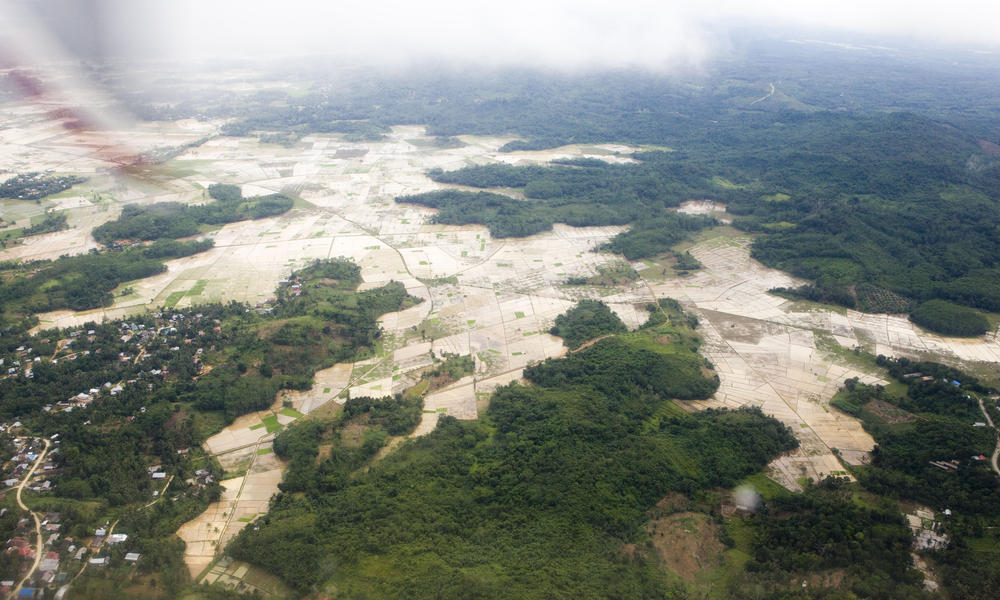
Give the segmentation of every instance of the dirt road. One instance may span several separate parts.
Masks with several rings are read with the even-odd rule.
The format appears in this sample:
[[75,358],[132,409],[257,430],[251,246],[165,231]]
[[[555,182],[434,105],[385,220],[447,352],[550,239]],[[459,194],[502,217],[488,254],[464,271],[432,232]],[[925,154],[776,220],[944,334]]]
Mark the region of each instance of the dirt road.
[[[998,459],[1000,459],[1000,438],[998,438],[997,444],[991,459],[991,465],[995,473],[1000,477],[1000,466],[998,466]],[[981,410],[986,420],[990,427],[997,431],[997,428],[991,418],[983,403],[982,398],[977,398]]]
[[8,598],[13,598],[17,596],[23,586],[33,575],[40,565],[43,547],[43,541],[41,529],[41,520],[38,514],[28,508],[24,503],[22,499],[22,493],[23,489],[33,476],[37,468],[43,461],[51,445],[50,440],[44,439],[45,447],[41,454],[37,457],[34,463],[24,478],[18,486],[16,494],[16,499],[17,503],[21,509],[31,514],[34,520],[37,540],[36,544],[35,559],[32,566],[18,584],[11,592]]

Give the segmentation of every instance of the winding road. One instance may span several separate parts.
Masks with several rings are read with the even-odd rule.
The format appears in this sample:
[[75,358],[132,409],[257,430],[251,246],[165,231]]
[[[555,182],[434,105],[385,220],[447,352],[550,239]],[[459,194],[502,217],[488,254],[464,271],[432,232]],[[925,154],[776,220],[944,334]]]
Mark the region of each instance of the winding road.
[[41,520],[38,514],[28,508],[24,503],[22,499],[22,493],[23,489],[33,476],[37,468],[43,461],[51,445],[50,440],[44,439],[45,448],[35,461],[24,478],[18,486],[16,494],[16,500],[19,507],[23,510],[31,514],[34,520],[37,540],[36,545],[34,564],[7,597],[12,599],[17,596],[23,586],[33,575],[40,565],[43,547],[43,542],[41,528]]
[[776,90],[773,82],[769,82],[770,89],[769,93],[762,97],[751,102],[750,101],[750,105],[753,105],[763,101],[773,96]]
[[[998,466],[998,459],[1000,459],[1000,437],[998,437],[998,441],[991,459],[991,465],[995,473],[1000,477],[1000,466]],[[993,431],[998,431],[988,412],[985,407],[981,397],[977,397],[980,408],[989,426],[995,430]]]

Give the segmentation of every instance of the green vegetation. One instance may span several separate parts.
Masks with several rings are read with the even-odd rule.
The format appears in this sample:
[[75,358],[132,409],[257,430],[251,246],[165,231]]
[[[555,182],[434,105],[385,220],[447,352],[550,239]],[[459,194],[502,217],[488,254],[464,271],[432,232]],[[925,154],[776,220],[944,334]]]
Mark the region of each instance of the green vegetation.
[[219,364],[199,380],[198,386],[180,396],[202,411],[223,411],[229,419],[245,413],[268,408],[279,389],[310,389],[316,370],[365,356],[372,352],[380,335],[377,318],[386,313],[404,309],[420,301],[408,295],[400,282],[391,282],[384,287],[358,292],[354,291],[361,280],[359,266],[343,259],[318,261],[298,271],[279,288],[277,305],[249,314],[239,305],[229,312],[225,328],[229,332],[225,348],[209,358]]
[[719,388],[718,376],[706,377],[707,365],[703,359],[692,352],[676,352],[672,346],[664,346],[652,340],[651,335],[665,332],[658,329],[648,329],[637,333],[604,339],[585,349],[561,359],[551,359],[525,368],[525,376],[541,385],[556,388],[573,383],[586,384],[604,392],[624,384],[648,389],[663,397],[679,399],[694,399],[707,398]]
[[34,313],[60,309],[85,310],[110,305],[113,299],[110,292],[121,283],[150,276],[167,270],[161,259],[183,257],[212,248],[213,242],[181,242],[162,240],[147,246],[128,249],[121,251],[92,252],[84,255],[60,258],[54,261],[36,261],[24,263],[0,263],[0,275],[5,283],[0,288],[0,308],[7,323],[14,323]]
[[[105,597],[112,590],[121,591],[133,577],[154,578],[169,597],[182,593],[189,580],[182,558],[183,544],[174,534],[181,524],[194,518],[221,495],[222,468],[201,449],[201,443],[234,416],[270,406],[279,388],[310,387],[315,369],[371,352],[379,336],[377,317],[417,302],[397,283],[359,293],[360,268],[345,260],[318,261],[295,273],[278,291],[276,303],[256,310],[236,302],[134,315],[128,320],[86,324],[76,330],[49,330],[33,336],[7,329],[0,345],[0,358],[15,371],[0,380],[0,418],[6,423],[21,421],[20,430],[39,437],[55,437],[51,490],[31,493],[28,500],[34,510],[61,512],[61,534],[83,540],[92,536],[95,528],[117,521],[116,533],[128,533],[127,541],[110,549],[111,567],[89,570],[73,587],[80,597]],[[420,421],[420,398],[408,400],[349,401],[344,412],[368,429],[355,462],[360,466],[384,445],[386,435],[406,434]],[[147,247],[166,254],[190,244],[163,239]],[[269,432],[283,431],[276,414],[265,416],[259,427]],[[279,413],[298,418],[289,430],[304,431],[302,414],[285,407]],[[289,437],[280,433],[274,450],[287,457]],[[143,251],[137,249],[82,257],[96,260]],[[170,475],[164,481],[152,478],[149,468],[153,463]],[[143,558],[134,566],[124,562],[125,552],[139,552]]]
[[857,299],[848,288],[840,286],[829,286],[806,285],[795,288],[774,288],[769,290],[770,293],[793,300],[806,300],[819,303],[834,304],[854,309],[858,307]]
[[858,416],[877,442],[871,465],[852,469],[865,489],[885,497],[923,503],[938,511],[949,509],[953,513],[942,522],[941,531],[949,535],[950,543],[946,549],[929,552],[941,572],[945,591],[951,597],[986,599],[993,594],[991,582],[1000,581],[1000,571],[995,560],[993,537],[983,539],[985,531],[994,531],[999,523],[997,516],[1000,505],[1000,484],[987,463],[996,442],[996,432],[986,427],[972,427],[973,422],[984,420],[978,402],[983,396],[996,393],[965,373],[939,364],[881,357],[877,360],[906,390],[904,395],[889,393],[880,386],[868,386],[849,379],[838,396],[837,406]]
[[[628,262],[622,261],[617,261],[612,263],[598,266],[597,269],[598,273],[589,279],[585,279],[583,283],[602,286],[627,285],[639,279],[639,274]],[[571,278],[566,282],[572,284],[571,281],[579,281],[579,278]]]
[[684,271],[697,270],[701,268],[701,263],[687,251],[682,253],[678,252],[674,252],[674,256],[677,262],[672,268],[679,271]]
[[[676,409],[668,398],[676,388],[697,389],[703,398],[715,387],[700,371],[679,372],[672,365],[700,362],[693,333],[678,325],[663,325],[626,336],[626,359],[618,345],[604,352],[600,343],[562,360],[551,360],[525,373],[533,386],[510,385],[497,390],[481,422],[461,422],[443,415],[434,433],[402,444],[394,453],[351,477],[344,475],[360,467],[355,457],[375,438],[367,434],[352,436],[362,446],[352,454],[335,453],[316,464],[318,440],[337,435],[323,432],[321,425],[295,424],[282,437],[302,430],[300,459],[293,458],[280,496],[273,501],[271,511],[235,538],[227,550],[235,556],[263,566],[303,593],[311,591],[348,597],[443,597],[540,598],[562,595],[593,597],[682,597],[663,572],[648,562],[629,561],[619,549],[634,538],[647,510],[670,491],[694,492],[717,486],[730,486],[763,466],[777,454],[797,445],[787,428],[756,410],[721,411],[687,414]],[[613,376],[637,358],[648,362],[630,369],[639,375],[647,364],[660,371],[654,386],[642,378]],[[655,340],[672,333],[684,342],[663,345]]]
[[438,209],[439,213],[434,217],[433,222],[446,224],[459,225],[478,223],[486,225],[494,237],[523,237],[551,229],[553,221],[542,208],[503,195],[485,192],[469,192],[453,190],[442,190],[423,194],[396,198],[398,202],[417,204]]
[[367,413],[367,423],[384,430],[387,434],[397,436],[405,435],[411,432],[420,422],[423,404],[422,400],[399,396],[395,397],[373,398],[366,397],[349,399],[344,404],[343,419],[351,419]]
[[66,190],[77,184],[85,182],[86,178],[75,176],[52,176],[37,172],[18,174],[6,180],[0,186],[0,198],[8,198],[24,200],[39,200],[43,198]]
[[445,190],[397,198],[397,202],[414,203],[438,209],[435,222],[451,224],[480,223],[486,225],[494,237],[522,237],[550,229],[555,221],[575,226],[636,224],[632,229],[616,237],[605,249],[622,253],[630,259],[662,253],[694,232],[717,223],[713,218],[687,215],[664,210],[678,204],[691,195],[704,194],[706,189],[717,190],[702,174],[672,169],[654,160],[649,164],[621,166],[597,161],[566,161],[553,167],[517,167],[495,164],[471,167],[449,172],[434,170],[427,174],[437,181],[479,187],[520,187],[532,201],[522,201],[497,193]]
[[[868,490],[882,495],[916,500],[939,509],[947,507],[968,513],[1000,510],[1000,487],[986,460],[972,460],[972,456],[991,455],[996,441],[996,434],[988,427],[972,427],[973,423],[985,420],[973,395],[986,392],[975,379],[950,368],[930,363],[915,363],[902,359],[894,361],[882,357],[879,362],[898,380],[908,384],[904,398],[889,394],[879,386],[868,386],[849,379],[835,405],[861,418],[864,426],[879,444],[873,453],[872,468],[859,468],[855,473]],[[958,459],[960,467],[953,471],[936,466],[931,462],[946,462]],[[920,373],[919,377],[902,377],[911,373]]]
[[475,370],[475,363],[472,355],[460,355],[447,353],[443,353],[444,360],[440,361],[433,367],[427,370],[422,374],[423,378],[439,379],[440,383],[432,387],[439,387],[443,384],[458,380],[465,376],[473,374]]
[[910,315],[910,320],[919,325],[935,332],[947,335],[970,337],[981,335],[990,329],[990,324],[986,317],[977,311],[942,300],[930,300],[917,306]]
[[26,228],[16,229],[0,232],[0,247],[6,248],[11,241],[16,242],[20,238],[43,234],[62,230],[68,228],[67,217],[64,213],[57,213],[53,211],[47,211],[41,221]]
[[111,245],[118,241],[155,240],[163,238],[174,239],[198,234],[200,224],[218,225],[245,220],[266,218],[283,214],[292,208],[293,200],[280,194],[243,198],[239,186],[220,184],[209,185],[208,192],[215,202],[198,205],[186,205],[174,202],[156,203],[148,206],[126,205],[118,219],[104,224],[93,230],[94,239],[105,245]]
[[557,317],[550,333],[555,336],[562,337],[566,346],[572,350],[586,342],[604,335],[627,332],[627,328],[617,315],[603,302],[592,300],[582,300],[575,306],[565,313]]
[[[802,494],[779,493],[767,500],[765,509],[748,517],[733,520],[727,525],[730,530],[749,525],[753,533],[748,549],[752,558],[745,566],[745,571],[727,582],[726,589],[730,598],[825,598],[922,599],[932,597],[923,590],[923,575],[911,567],[909,553],[912,540],[911,533],[894,502],[881,501],[874,507],[862,507],[852,500],[853,489],[843,479],[829,478],[815,486],[809,485]],[[800,581],[809,580],[808,595],[804,594]]]
[[[618,235],[599,249],[622,254],[629,260],[653,256],[669,251],[673,246],[686,239],[693,233],[718,224],[714,218],[698,215],[690,215],[674,212],[666,212],[651,219],[645,219],[638,221],[628,230]],[[682,255],[675,254],[679,261],[677,269],[687,269],[698,268],[698,263],[689,255],[680,263]]]

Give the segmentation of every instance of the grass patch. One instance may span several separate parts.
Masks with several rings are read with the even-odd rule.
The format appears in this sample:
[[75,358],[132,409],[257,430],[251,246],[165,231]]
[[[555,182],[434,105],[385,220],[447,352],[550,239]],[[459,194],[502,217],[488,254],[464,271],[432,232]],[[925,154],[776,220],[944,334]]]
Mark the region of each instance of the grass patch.
[[267,455],[273,453],[273,448],[267,447],[269,448],[259,448],[256,453],[259,456]]
[[164,302],[164,306],[170,308],[174,307],[187,293],[187,291],[179,291],[170,293]]
[[186,295],[193,296],[201,295],[204,291],[208,283],[208,280],[198,280],[196,283]]
[[765,500],[770,500],[776,497],[789,494],[790,492],[780,485],[772,480],[762,473],[757,473],[744,479],[741,484],[751,485]]
[[222,430],[228,424],[224,414],[220,411],[188,411],[194,419],[194,426],[196,431],[201,439],[206,439]]
[[[279,410],[279,414],[297,419],[302,417],[304,415],[296,410],[290,407],[286,407]],[[327,392],[330,388],[326,388]]]
[[994,554],[1000,554],[1000,539],[992,537],[982,537],[978,538],[968,538],[965,540],[969,549],[975,552],[989,553]]
[[428,389],[431,383],[429,379],[423,379],[415,385],[405,390],[403,394],[404,399],[411,400],[421,397]]
[[263,424],[266,429],[267,433],[271,433],[279,431],[283,428],[277,421],[277,416],[272,414],[268,416],[261,419]]
[[835,356],[842,362],[850,366],[867,373],[876,373],[880,371],[875,362],[875,356],[861,348],[849,349],[840,345],[832,334],[819,330],[813,330],[815,346],[819,350]]

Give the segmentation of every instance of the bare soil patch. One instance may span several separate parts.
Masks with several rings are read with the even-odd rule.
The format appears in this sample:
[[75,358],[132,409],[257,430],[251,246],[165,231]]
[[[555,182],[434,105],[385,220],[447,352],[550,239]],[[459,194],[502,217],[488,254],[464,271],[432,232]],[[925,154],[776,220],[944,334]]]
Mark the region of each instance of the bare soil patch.
[[666,568],[688,581],[694,581],[697,575],[706,570],[718,567],[722,564],[722,553],[726,548],[719,538],[719,527],[707,514],[692,512],[679,512],[652,520],[647,524],[646,529],[656,557]]
[[326,443],[318,445],[318,450],[316,460],[316,464],[319,465],[322,461],[327,459],[332,455],[333,443]]
[[863,407],[888,424],[900,424],[912,422],[917,420],[917,416],[909,412],[882,400],[874,399]]
[[659,512],[670,511],[686,508],[690,505],[690,499],[686,496],[678,492],[672,492],[656,503],[655,507]]
[[364,435],[368,428],[366,418],[358,418],[344,425],[340,432],[342,445],[349,448],[360,448],[364,440]]
[[764,337],[784,332],[783,326],[761,320],[712,310],[702,310],[703,314],[709,319],[723,338],[730,341],[752,344],[759,344]]

